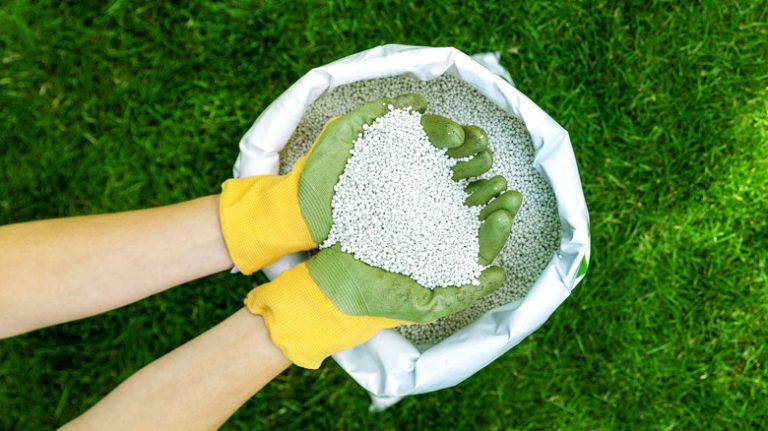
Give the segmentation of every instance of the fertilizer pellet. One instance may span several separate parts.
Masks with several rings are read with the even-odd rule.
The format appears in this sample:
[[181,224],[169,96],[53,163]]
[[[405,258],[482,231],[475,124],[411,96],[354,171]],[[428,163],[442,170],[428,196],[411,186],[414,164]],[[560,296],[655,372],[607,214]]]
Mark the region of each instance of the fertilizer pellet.
[[464,206],[466,181],[453,182],[451,167],[457,162],[446,155],[446,150],[433,146],[421,125],[421,113],[407,109],[392,109],[390,104],[390,111],[367,126],[354,142],[350,157],[336,186],[332,202],[333,224],[327,240],[320,247],[324,248],[339,243],[343,250],[352,254],[361,261],[388,271],[407,275],[423,286],[431,288],[469,284],[479,284],[477,279],[484,267],[476,262],[479,250],[478,231],[480,227],[479,208]]
[[560,226],[554,194],[546,181],[533,167],[534,149],[525,124],[519,119],[506,113],[485,97],[462,81],[449,75],[444,75],[427,83],[405,76],[357,82],[339,87],[319,98],[307,110],[296,130],[281,154],[281,172],[287,172],[296,160],[306,153],[325,122],[332,116],[342,115],[361,104],[384,96],[393,97],[403,93],[414,92],[424,95],[429,102],[427,113],[443,115],[463,124],[477,125],[488,133],[489,145],[494,155],[494,166],[483,177],[502,175],[507,179],[510,189],[519,190],[523,196],[523,204],[515,219],[510,237],[494,263],[504,267],[508,280],[502,288],[463,311],[440,319],[430,324],[403,326],[397,329],[416,346],[433,345],[475,320],[488,310],[523,298],[553,256],[558,247],[560,238]]

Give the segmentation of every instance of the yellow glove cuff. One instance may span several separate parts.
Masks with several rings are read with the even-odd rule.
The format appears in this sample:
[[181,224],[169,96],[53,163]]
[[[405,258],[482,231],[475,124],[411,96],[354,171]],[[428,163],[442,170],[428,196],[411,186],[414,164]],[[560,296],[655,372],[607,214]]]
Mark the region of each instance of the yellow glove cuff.
[[366,341],[382,329],[399,326],[410,322],[380,317],[358,316],[347,315],[339,311],[330,299],[325,297],[311,276],[304,263],[284,272],[272,282],[257,287],[249,293],[244,302],[249,311],[263,317],[272,341],[292,363],[305,368],[317,369],[325,358],[334,353],[348,349]]
[[306,156],[297,161],[289,174],[283,176],[269,175],[227,180],[223,183],[219,206],[220,223],[224,239],[232,261],[242,273],[248,275],[276,261],[279,257],[299,251],[312,249],[317,247],[302,215],[298,199],[298,181],[306,160]]

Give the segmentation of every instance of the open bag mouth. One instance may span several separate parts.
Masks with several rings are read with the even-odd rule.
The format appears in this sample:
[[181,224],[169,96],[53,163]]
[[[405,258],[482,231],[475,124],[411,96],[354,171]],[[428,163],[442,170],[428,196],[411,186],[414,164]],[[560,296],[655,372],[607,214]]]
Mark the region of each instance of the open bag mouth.
[[[588,213],[572,148],[567,132],[548,115],[512,85],[510,76],[499,63],[497,54],[481,54],[473,58],[453,48],[434,48],[397,45],[385,45],[356,54],[310,71],[273,102],[258,118],[240,142],[240,154],[234,166],[235,177],[277,173],[281,163],[279,152],[290,142],[281,165],[290,167],[303,148],[290,150],[297,137],[294,133],[312,112],[311,106],[323,95],[359,85],[361,81],[406,76],[423,82],[435,80],[444,74],[462,81],[510,116],[521,119],[530,135],[532,169],[551,190],[556,208],[552,216],[561,226],[550,241],[552,247],[548,262],[542,262],[540,273],[532,275],[530,288],[524,296],[494,308],[433,346],[420,349],[394,330],[384,330],[364,344],[332,356],[359,383],[372,394],[374,408],[386,408],[404,396],[447,388],[461,382],[510,349],[543,324],[584,276],[589,260],[590,245]],[[290,255],[263,271],[271,278],[304,259],[305,255]]]

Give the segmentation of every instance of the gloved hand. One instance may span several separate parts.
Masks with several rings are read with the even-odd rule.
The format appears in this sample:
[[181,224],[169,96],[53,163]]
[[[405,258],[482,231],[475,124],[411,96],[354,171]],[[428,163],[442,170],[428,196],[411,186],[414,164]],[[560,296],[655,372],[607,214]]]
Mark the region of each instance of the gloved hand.
[[268,175],[226,180],[223,184],[219,207],[221,228],[230,257],[241,272],[247,275],[276,261],[279,257],[296,252],[315,248],[327,238],[332,223],[331,214],[331,202],[334,192],[334,187],[343,171],[357,135],[363,131],[362,125],[372,123],[376,118],[387,113],[389,103],[399,108],[411,107],[421,112],[426,109],[426,101],[422,96],[410,94],[391,99],[385,98],[363,105],[341,117],[328,121],[307,154],[295,163],[290,173],[282,176]]
[[[293,363],[306,368],[318,368],[323,359],[335,352],[345,350],[365,341],[381,329],[407,324],[428,322],[463,309],[500,287],[506,278],[500,267],[488,267],[480,276],[478,285],[429,289],[419,285],[409,277],[385,271],[358,261],[338,245],[321,251],[307,261],[283,273],[276,279],[251,291],[244,302],[250,311],[263,317],[272,340]],[[480,249],[478,260],[483,266],[493,261],[508,238],[513,218],[521,205],[521,194],[515,191],[504,192],[507,185],[503,176],[469,183],[466,205],[485,205],[480,215],[483,220],[479,233]],[[432,143],[441,148],[449,148],[448,154],[453,157],[475,156],[454,166],[454,179],[466,178],[482,174],[490,168],[492,157],[487,148],[487,137],[480,128],[469,126],[463,127],[444,117],[424,115],[421,121]],[[327,203],[330,218],[330,196]],[[330,219],[325,232],[330,229]]]

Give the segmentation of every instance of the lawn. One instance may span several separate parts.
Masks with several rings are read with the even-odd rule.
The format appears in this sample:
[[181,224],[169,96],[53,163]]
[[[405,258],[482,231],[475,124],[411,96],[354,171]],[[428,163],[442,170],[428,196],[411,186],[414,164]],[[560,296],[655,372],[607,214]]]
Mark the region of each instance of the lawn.
[[[238,411],[223,429],[683,429],[757,429],[768,423],[768,198],[768,1],[497,2],[296,2],[280,1],[135,5],[125,1],[30,2],[0,1],[0,224],[163,205],[218,192],[222,181],[230,176],[239,138],[268,103],[311,68],[379,44],[392,43],[456,47],[466,52],[499,51],[519,88],[570,132],[591,217],[593,257],[587,278],[542,328],[514,349],[456,388],[407,399],[383,413],[369,414],[367,394],[330,360],[318,371],[290,368]],[[100,316],[0,341],[0,429],[49,429],[80,414],[133,372],[236,311],[254,279],[221,273]]]

